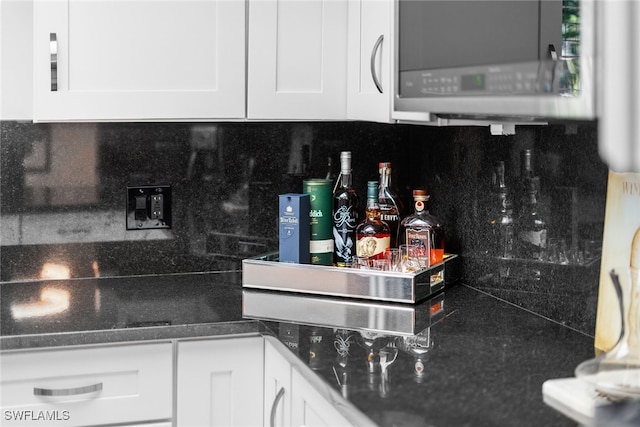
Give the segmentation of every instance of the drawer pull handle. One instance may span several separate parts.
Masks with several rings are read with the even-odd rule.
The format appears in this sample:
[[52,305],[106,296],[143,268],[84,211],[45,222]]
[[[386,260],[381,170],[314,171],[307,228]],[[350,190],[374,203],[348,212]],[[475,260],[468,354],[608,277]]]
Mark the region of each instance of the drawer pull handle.
[[34,387],[34,395],[39,396],[69,396],[85,394],[101,391],[103,388],[103,383],[98,383],[96,384],[80,387],[61,389],[47,389]]
[[51,91],[58,91],[58,78],[57,74],[58,58],[58,52],[57,33],[50,33],[50,58],[51,80]]
[[275,427],[275,424],[276,410],[279,404],[279,401],[283,398],[285,391],[284,387],[282,387],[277,394],[272,405],[270,416],[270,427]]

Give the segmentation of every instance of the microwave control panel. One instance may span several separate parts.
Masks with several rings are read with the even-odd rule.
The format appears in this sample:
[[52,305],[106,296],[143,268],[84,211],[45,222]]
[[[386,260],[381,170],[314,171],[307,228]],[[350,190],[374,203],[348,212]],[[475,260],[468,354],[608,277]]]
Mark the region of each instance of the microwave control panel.
[[552,94],[556,92],[554,73],[562,61],[522,63],[496,66],[478,66],[462,68],[429,70],[405,71],[400,72],[400,98],[409,98],[453,96],[522,95]]

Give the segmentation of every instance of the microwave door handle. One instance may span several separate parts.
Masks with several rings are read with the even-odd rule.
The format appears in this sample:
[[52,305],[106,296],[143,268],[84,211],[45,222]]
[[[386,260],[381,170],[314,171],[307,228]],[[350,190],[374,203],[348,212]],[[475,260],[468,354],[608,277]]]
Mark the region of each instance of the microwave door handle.
[[370,67],[372,78],[377,89],[381,93],[383,93],[382,87],[377,75],[376,70],[376,61],[377,53],[379,49],[382,44],[384,37],[384,35],[380,35],[373,47],[371,54],[370,63]]

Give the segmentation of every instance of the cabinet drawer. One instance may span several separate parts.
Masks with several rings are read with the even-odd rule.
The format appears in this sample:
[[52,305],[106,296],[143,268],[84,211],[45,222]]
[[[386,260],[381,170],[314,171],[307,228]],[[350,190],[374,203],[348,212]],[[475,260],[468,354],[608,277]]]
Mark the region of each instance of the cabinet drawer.
[[68,426],[125,423],[171,419],[172,412],[172,344],[158,343],[52,350],[0,353],[0,366],[2,374],[0,384],[2,416],[3,426],[38,424],[54,424],[58,426]]

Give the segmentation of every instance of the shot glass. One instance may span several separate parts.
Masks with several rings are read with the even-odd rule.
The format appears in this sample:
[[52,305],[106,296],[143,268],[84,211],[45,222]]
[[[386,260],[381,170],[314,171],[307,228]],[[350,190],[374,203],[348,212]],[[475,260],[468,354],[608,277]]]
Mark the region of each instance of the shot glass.
[[400,254],[400,264],[402,272],[412,272],[416,271],[420,269],[420,264],[417,255],[417,251],[418,249],[416,245],[404,244],[399,246]]
[[372,265],[370,260],[369,257],[365,256],[357,256],[353,258],[353,265],[355,268],[362,269],[370,269]]
[[401,259],[400,249],[396,248],[390,248],[385,251],[385,258],[388,258],[389,271],[400,271],[401,269],[400,263]]
[[372,263],[372,269],[377,270],[385,271],[389,271],[389,261],[386,257],[381,259],[374,259]]

